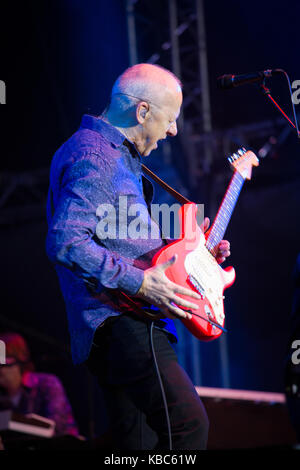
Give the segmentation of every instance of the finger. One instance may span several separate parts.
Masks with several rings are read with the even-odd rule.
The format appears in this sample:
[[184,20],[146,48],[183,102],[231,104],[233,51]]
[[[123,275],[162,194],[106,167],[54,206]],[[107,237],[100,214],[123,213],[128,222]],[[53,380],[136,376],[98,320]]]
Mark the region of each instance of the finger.
[[176,296],[174,296],[172,300],[172,302],[173,302],[178,306],[184,307],[190,309],[198,309],[199,307],[198,305],[190,302],[180,297]]
[[204,232],[209,228],[210,222],[210,220],[207,216],[204,220]]
[[227,249],[219,249],[218,252],[218,254],[216,255],[220,256],[224,256],[226,257],[230,255],[230,251]]
[[168,308],[172,315],[173,313],[177,318],[190,319],[192,318],[192,315],[189,313],[182,310],[175,305],[171,303],[169,307]]
[[192,298],[199,299],[197,300],[201,299],[201,297],[197,292],[179,285],[174,283],[172,283],[173,285],[173,291],[174,293],[178,293]]
[[208,228],[210,224],[210,219],[207,217],[205,217],[204,220],[200,226],[201,229],[204,234]]
[[222,240],[219,244],[219,249],[224,250],[228,250],[230,249],[230,245],[229,241],[225,240]]
[[230,256],[231,252],[227,250],[219,250],[218,255],[217,253],[217,257],[224,257],[226,258]]

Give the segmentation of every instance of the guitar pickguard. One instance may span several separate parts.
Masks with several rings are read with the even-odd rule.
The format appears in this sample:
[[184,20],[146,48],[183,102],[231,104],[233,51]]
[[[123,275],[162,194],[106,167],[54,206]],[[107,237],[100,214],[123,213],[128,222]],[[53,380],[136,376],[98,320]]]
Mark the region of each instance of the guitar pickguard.
[[[184,264],[185,269],[188,274],[189,281],[203,298],[203,300],[206,298],[210,304],[214,313],[215,321],[221,325],[223,325],[224,321],[223,296],[223,291],[226,283],[223,269],[219,266],[217,262],[207,249],[204,244],[200,242],[197,248],[188,254],[185,259]],[[206,307],[206,314],[208,314],[208,310]],[[199,288],[196,287],[198,283]]]

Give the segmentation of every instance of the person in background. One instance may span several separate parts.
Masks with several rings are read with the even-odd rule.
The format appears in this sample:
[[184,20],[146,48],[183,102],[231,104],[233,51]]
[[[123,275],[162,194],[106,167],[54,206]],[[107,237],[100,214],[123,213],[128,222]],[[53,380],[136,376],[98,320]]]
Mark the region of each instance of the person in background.
[[51,374],[45,373],[34,372],[34,366],[31,360],[28,346],[24,338],[20,335],[14,332],[0,333],[0,340],[4,342],[6,347],[6,364],[0,364],[0,410],[11,409],[18,413],[25,414],[33,413],[51,419],[56,423],[55,430],[55,436],[69,435],[78,436],[79,434],[73,415],[71,407],[62,384],[56,376]]

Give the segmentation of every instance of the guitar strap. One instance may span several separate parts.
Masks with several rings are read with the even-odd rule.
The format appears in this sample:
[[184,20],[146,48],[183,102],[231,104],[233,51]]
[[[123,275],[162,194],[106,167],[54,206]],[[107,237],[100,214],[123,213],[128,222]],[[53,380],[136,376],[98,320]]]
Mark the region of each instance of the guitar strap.
[[[189,200],[174,189],[161,179],[146,166],[142,163],[142,168],[145,174],[147,175],[160,185],[160,186],[175,198],[179,203],[184,204],[192,202]],[[139,305],[137,305],[133,299],[125,294],[124,292],[120,291],[121,296],[125,299],[127,303],[138,315],[148,319],[152,317],[156,319],[163,318],[163,315],[157,313],[153,314],[149,312],[145,312]],[[52,188],[51,187],[50,195],[51,211],[53,216],[54,211],[53,196]]]
[[174,189],[161,179],[147,167],[143,164],[142,163],[142,168],[145,174],[146,174],[156,182],[165,190],[170,194],[177,200],[182,204],[190,203],[191,201],[189,200]]
[[[142,166],[143,172],[151,178],[157,183],[180,203],[184,204],[192,202],[189,200],[174,189],[165,182],[154,173],[146,166],[143,163]],[[157,319],[165,317],[161,314],[153,314],[149,312],[145,312],[140,306],[136,304],[134,300],[121,291],[121,294],[134,311],[140,316],[147,317],[147,318],[151,317]]]

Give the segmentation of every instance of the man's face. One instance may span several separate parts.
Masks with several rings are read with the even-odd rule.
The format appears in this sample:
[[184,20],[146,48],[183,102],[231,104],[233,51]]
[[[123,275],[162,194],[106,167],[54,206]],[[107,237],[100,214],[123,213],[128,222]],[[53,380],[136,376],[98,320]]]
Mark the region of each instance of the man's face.
[[11,357],[6,357],[6,364],[0,366],[0,387],[8,391],[13,390],[17,390],[21,386],[22,382],[22,375],[19,363],[16,362],[15,358]]
[[140,131],[135,140],[135,144],[139,152],[143,156],[148,156],[151,152],[153,150],[157,149],[159,140],[163,140],[168,136],[175,136],[177,133],[177,128],[176,121],[180,113],[180,109],[182,102],[182,93],[180,91],[164,94],[161,100],[156,99],[157,103],[147,103],[149,107],[149,111],[147,114],[146,118],[140,128]]

